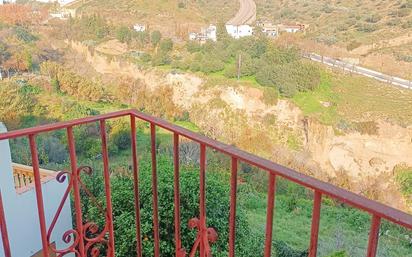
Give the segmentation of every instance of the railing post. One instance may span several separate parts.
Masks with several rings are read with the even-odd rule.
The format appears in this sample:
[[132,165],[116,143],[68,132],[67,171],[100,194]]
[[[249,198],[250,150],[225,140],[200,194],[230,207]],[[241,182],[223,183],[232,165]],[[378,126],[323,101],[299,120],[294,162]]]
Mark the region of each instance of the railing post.
[[154,124],[150,122],[151,138],[151,146],[152,168],[152,180],[153,202],[153,212],[154,234],[154,255],[155,257],[159,257],[160,255],[160,246],[159,229],[158,206],[158,200],[157,177],[157,173],[156,150],[156,128]]
[[237,158],[233,157],[232,156],[231,165],[231,179],[230,200],[230,208],[229,229],[229,257],[234,257],[235,255],[235,249],[236,227],[236,216],[237,184],[238,162]]
[[[205,192],[206,184],[205,186],[206,176],[206,147],[203,143],[200,146],[200,184],[200,197],[199,201],[200,205],[199,204],[200,212],[200,226],[201,230],[206,228],[206,197]],[[200,243],[200,257],[206,257],[206,251],[204,242],[203,239]],[[202,233],[204,231],[201,231],[201,235]]]
[[266,231],[265,248],[264,255],[265,257],[269,257],[271,256],[271,252],[273,232],[273,220],[274,212],[276,184],[276,175],[270,172],[269,177],[268,187],[267,206],[267,210]]
[[319,191],[315,191],[314,197],[314,201],[312,217],[311,234],[309,253],[308,257],[315,257],[317,256],[318,238],[319,231],[320,217],[321,205],[322,195]]
[[106,127],[105,120],[101,120],[100,123],[101,145],[102,145],[103,167],[104,179],[105,184],[106,204],[106,214],[108,219],[109,237],[109,244],[110,250],[107,256],[114,257],[115,253],[114,235],[113,216],[112,206],[111,193],[110,177],[109,166],[109,162],[107,146],[107,142]]
[[73,184],[73,191],[75,210],[76,225],[76,229],[80,238],[79,243],[79,252],[81,257],[87,256],[86,255],[84,247],[83,232],[83,225],[81,200],[79,187],[78,182],[79,178],[77,172],[77,159],[76,154],[75,143],[73,133],[73,128],[68,126],[67,131],[68,145],[70,158],[71,168],[71,173]]
[[134,190],[135,209],[136,237],[136,243],[137,241],[136,250],[136,256],[138,257],[142,257],[142,245],[141,232],[140,209],[139,186],[139,178],[138,159],[137,155],[136,134],[136,123],[135,116],[131,114],[131,138],[132,156],[133,168]]
[[42,244],[43,256],[45,257],[49,257],[49,247],[47,237],[47,231],[46,226],[44,206],[41,181],[39,167],[39,163],[38,156],[37,147],[34,134],[29,135],[29,140],[31,152],[33,172],[34,174],[35,190],[37,202],[38,213],[40,225],[40,228]]
[[379,231],[380,227],[381,219],[380,217],[374,214],[372,218],[370,231],[369,236],[369,240],[367,253],[367,257],[375,257],[377,253],[377,250],[379,238]]
[[2,198],[1,189],[0,192],[0,229],[3,247],[5,257],[11,257],[10,245],[9,240],[7,228],[7,225],[5,216],[3,203]]
[[174,133],[173,142],[173,148],[174,170],[174,207],[175,213],[174,217],[175,233],[175,247],[176,247],[175,251],[175,256],[178,257],[182,257],[183,250],[182,247],[180,235],[180,195],[179,162],[179,135],[176,133]]

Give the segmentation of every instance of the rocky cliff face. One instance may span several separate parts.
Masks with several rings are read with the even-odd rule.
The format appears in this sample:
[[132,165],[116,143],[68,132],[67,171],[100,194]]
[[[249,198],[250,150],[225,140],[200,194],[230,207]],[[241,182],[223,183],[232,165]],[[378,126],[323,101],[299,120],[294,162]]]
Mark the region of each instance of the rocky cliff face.
[[[345,174],[354,182],[360,182],[366,178],[386,175],[390,177],[395,166],[402,163],[412,166],[412,127],[403,127],[383,121],[377,121],[377,135],[362,134],[353,130],[343,134],[337,135],[333,127],[324,125],[313,119],[305,118],[301,110],[288,100],[281,99],[275,104],[267,104],[263,99],[263,90],[244,86],[238,86],[216,85],[212,87],[204,87],[206,79],[192,74],[174,74],[152,69],[144,70],[133,64],[109,58],[97,51],[92,52],[86,47],[79,43],[71,42],[71,48],[83,55],[85,60],[99,73],[117,76],[126,76],[143,81],[148,91],[154,91],[162,87],[167,86],[173,89],[173,101],[176,105],[193,114],[195,123],[207,134],[214,137],[225,136],[227,143],[237,143],[236,140],[252,140],[254,132],[241,132],[239,128],[259,131],[263,135],[268,135],[267,140],[258,137],[254,140],[262,140],[262,144],[265,148],[265,156],[276,161],[286,160],[282,164],[300,163],[296,168],[307,165],[318,168],[323,171],[312,171],[320,178],[326,174],[331,178]],[[293,135],[301,144],[300,150],[285,150],[289,139],[284,135]],[[258,149],[245,149],[261,154]],[[240,147],[249,145],[240,143]],[[288,156],[282,159],[279,155]],[[267,122],[270,117],[273,122]]]

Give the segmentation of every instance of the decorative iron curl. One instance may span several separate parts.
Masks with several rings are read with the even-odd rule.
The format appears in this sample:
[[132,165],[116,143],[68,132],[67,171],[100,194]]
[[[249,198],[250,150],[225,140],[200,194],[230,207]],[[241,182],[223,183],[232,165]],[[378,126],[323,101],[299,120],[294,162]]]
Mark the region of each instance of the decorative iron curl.
[[94,222],[88,222],[84,224],[83,229],[83,239],[86,243],[85,247],[86,255],[88,254],[92,257],[98,257],[101,253],[101,249],[97,246],[99,245],[107,247],[107,252],[110,254],[111,250],[109,242],[107,238],[109,231],[108,220],[109,222],[107,211],[100,203],[81,180],[80,175],[82,172],[87,175],[91,176],[94,172],[92,168],[88,166],[83,166],[78,168],[77,173],[78,171],[78,181],[80,186],[85,193],[89,196],[91,200],[105,217],[105,225],[99,233],[99,226]]
[[[86,253],[86,256],[96,257],[100,256],[101,252],[99,245],[107,247],[107,253],[111,252],[110,245],[107,236],[109,232],[107,211],[82,181],[80,176],[82,173],[91,176],[94,172],[91,166],[81,166],[76,169],[75,174],[65,171],[60,171],[56,177],[57,182],[64,183],[68,178],[68,185],[48,231],[47,237],[49,245],[52,232],[62,211],[65,203],[68,198],[73,187],[74,183],[78,183],[80,187],[97,207],[105,217],[105,225],[99,233],[99,226],[94,222],[88,222],[84,224],[82,234],[78,230],[71,229],[65,232],[62,236],[62,241],[65,243],[70,245],[64,249],[59,250],[52,246],[51,250],[59,257],[63,257],[73,252],[77,256],[82,256]],[[80,253],[77,249],[80,243],[80,239],[86,243],[85,248],[85,253]]]
[[73,185],[73,180],[69,172],[65,171],[61,171],[57,174],[56,179],[58,183],[64,183],[68,177],[69,178],[68,185],[61,201],[57,209],[54,217],[48,231],[47,235],[47,239],[52,251],[57,254],[58,257],[62,257],[67,255],[71,253],[75,253],[77,257],[81,255],[79,253],[76,249],[80,241],[81,237],[77,231],[73,229],[66,231],[62,236],[62,241],[70,245],[63,249],[58,249],[52,245],[50,241],[53,230],[63,209],[64,205],[67,200]]
[[58,173],[56,177],[57,182],[58,180],[58,183],[64,183],[69,175],[70,175],[70,173],[66,171],[62,171],[58,172]]
[[94,171],[93,171],[92,167],[88,166],[80,166],[77,170],[78,180],[82,181],[81,180],[81,179],[79,175],[83,172],[84,173],[88,175],[92,175]]

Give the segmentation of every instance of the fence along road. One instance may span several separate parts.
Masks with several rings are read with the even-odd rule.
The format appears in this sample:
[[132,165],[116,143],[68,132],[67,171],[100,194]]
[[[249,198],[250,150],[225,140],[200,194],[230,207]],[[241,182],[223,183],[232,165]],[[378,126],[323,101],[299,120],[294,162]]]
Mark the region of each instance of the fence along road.
[[372,70],[346,62],[336,59],[319,55],[314,53],[310,53],[308,54],[303,54],[303,58],[304,57],[313,61],[319,62],[332,67],[339,68],[343,70],[358,74],[375,79],[379,81],[387,83],[408,89],[412,89],[412,81],[407,80],[397,77],[392,76],[385,74]]

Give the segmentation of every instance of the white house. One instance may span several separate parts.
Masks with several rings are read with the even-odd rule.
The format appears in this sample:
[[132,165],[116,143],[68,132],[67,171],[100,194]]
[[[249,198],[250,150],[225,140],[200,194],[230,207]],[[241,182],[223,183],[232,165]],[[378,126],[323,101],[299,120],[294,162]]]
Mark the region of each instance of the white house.
[[305,31],[308,26],[306,24],[301,24],[299,23],[295,24],[278,24],[279,32],[294,33],[301,32],[305,32]]
[[70,18],[75,18],[76,16],[76,8],[73,8],[69,6],[65,6],[67,7],[62,7],[58,8],[55,12],[51,12],[50,15],[50,17],[59,19],[63,20],[66,20]]
[[210,40],[214,41],[215,43],[217,40],[217,27],[214,25],[210,25],[209,27],[205,29],[204,34],[205,34],[207,39]]
[[217,27],[214,25],[208,25],[210,26],[206,28],[202,28],[200,33],[193,32],[189,33],[189,40],[194,41],[198,41],[202,43],[204,43],[208,40],[210,40],[216,42],[217,40]]
[[[8,139],[0,141],[0,188],[2,196],[4,211],[8,233],[11,255],[17,257],[30,257],[36,254],[41,257],[42,246],[37,207],[36,196],[33,184],[25,178],[33,171],[31,167],[12,163]],[[44,204],[46,224],[48,229],[60,204],[64,193],[68,185],[67,180],[63,183],[57,183],[55,176],[55,172],[44,170],[40,170],[42,177],[42,188]],[[70,199],[67,199],[51,236],[51,243],[59,249],[63,249],[69,246],[61,240],[64,233],[72,228],[72,219],[71,214]],[[3,243],[0,236],[0,257],[4,257]],[[6,132],[5,126],[0,122],[0,133]],[[73,257],[75,255],[66,255]]]
[[34,0],[36,1],[46,3],[53,3],[57,2],[58,3],[62,6],[69,4],[78,0]]
[[268,23],[270,24],[263,24],[262,28],[262,32],[268,37],[270,38],[274,38],[278,36],[279,34],[279,27],[275,25]]
[[190,33],[189,34],[189,39],[190,41],[194,41],[198,39],[198,33],[192,32]]
[[142,32],[146,31],[146,26],[142,24],[135,24],[133,27],[133,29],[137,32]]
[[204,43],[209,40],[216,42],[217,40],[217,27],[214,25],[209,25],[209,27],[201,29],[200,33],[193,32],[189,33],[189,40],[192,41],[199,41],[200,43]]
[[253,27],[249,25],[238,25],[226,24],[226,29],[228,34],[233,37],[233,38],[238,39],[242,37],[251,36],[253,35]]

